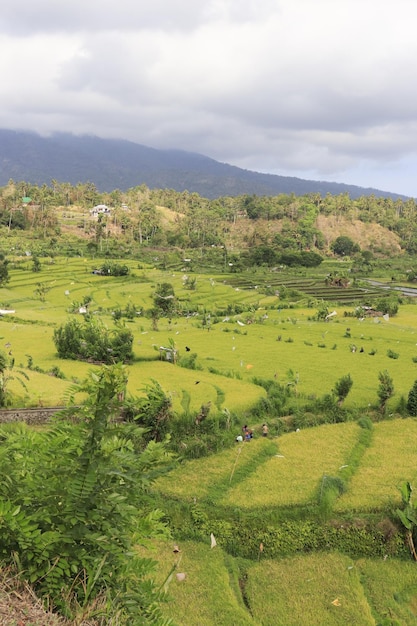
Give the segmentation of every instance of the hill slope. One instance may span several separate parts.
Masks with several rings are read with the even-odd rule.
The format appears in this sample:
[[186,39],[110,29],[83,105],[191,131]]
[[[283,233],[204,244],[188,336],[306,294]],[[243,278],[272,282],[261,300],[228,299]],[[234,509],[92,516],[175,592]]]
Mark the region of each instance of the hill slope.
[[216,161],[200,154],[176,150],[159,150],[124,140],[103,139],[91,136],[78,136],[60,133],[47,137],[28,132],[8,130],[0,130],[0,185],[6,185],[10,179],[17,181],[23,180],[38,185],[49,184],[53,179],[74,184],[92,181],[100,191],[125,190],[143,184],[151,188],[165,188],[199,193],[202,197],[213,198],[246,194],[267,195],[276,195],[280,193],[302,195],[313,192],[323,195],[348,193],[352,198],[372,194],[379,197],[399,198],[404,196],[374,189],[336,183],[304,180],[298,178],[264,174],[246,170]]

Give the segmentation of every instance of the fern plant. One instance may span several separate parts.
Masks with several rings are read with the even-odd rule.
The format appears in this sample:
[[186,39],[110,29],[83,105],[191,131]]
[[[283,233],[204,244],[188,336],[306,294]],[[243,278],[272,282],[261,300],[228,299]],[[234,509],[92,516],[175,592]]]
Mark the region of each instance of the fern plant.
[[90,393],[76,420],[69,423],[65,415],[60,416],[49,430],[36,432],[23,425],[3,425],[0,430],[0,470],[5,478],[0,485],[0,558],[5,562],[13,561],[35,588],[66,616],[73,618],[69,597],[76,598],[79,607],[103,595],[108,599],[103,606],[111,604],[132,623],[163,623],[158,606],[159,594],[147,578],[152,568],[152,562],[135,555],[134,543],[152,536],[168,536],[160,511],[145,512],[143,495],[171,460],[163,444],[152,442],[145,448],[140,429],[131,424],[123,424],[113,419],[120,408],[121,391],[126,387],[126,369],[121,365],[103,367],[99,373],[92,373],[82,388]]

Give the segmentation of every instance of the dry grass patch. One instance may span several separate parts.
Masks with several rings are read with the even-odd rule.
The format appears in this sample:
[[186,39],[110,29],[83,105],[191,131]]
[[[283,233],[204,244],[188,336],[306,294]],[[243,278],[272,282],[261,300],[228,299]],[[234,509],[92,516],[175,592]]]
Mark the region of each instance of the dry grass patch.
[[398,236],[394,233],[381,225],[374,223],[365,223],[359,220],[349,220],[340,216],[332,215],[327,216],[319,215],[316,221],[316,226],[323,234],[328,245],[341,235],[350,237],[359,244],[362,249],[368,249],[377,242],[380,247],[387,251],[398,254],[401,249]]
[[35,595],[29,586],[18,581],[8,569],[0,570],[0,626],[63,626],[69,623],[58,616],[46,611],[43,607],[41,602]]
[[253,508],[263,506],[282,506],[308,503],[314,500],[319,483],[323,475],[336,475],[339,468],[344,462],[357,440],[359,427],[353,423],[347,424],[329,424],[284,435],[278,440],[279,453],[259,468],[255,473],[225,496],[223,504],[238,505],[245,508]]

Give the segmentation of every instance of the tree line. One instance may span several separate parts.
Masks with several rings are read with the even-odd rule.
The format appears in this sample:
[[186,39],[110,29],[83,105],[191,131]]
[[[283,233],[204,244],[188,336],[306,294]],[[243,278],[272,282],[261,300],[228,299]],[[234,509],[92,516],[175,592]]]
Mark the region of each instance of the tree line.
[[[11,181],[0,189],[0,227],[9,231],[33,231],[41,239],[60,236],[60,215],[66,212],[78,221],[79,235],[87,236],[90,253],[107,253],[115,242],[120,247],[122,241],[128,249],[129,245],[182,250],[195,248],[208,251],[212,248],[223,248],[222,262],[237,271],[241,260],[239,250],[237,258],[229,258],[226,246],[232,225],[243,219],[249,220],[256,226],[252,234],[244,236],[244,246],[253,252],[242,259],[244,265],[302,265],[313,266],[321,261],[316,257],[294,258],[294,254],[313,252],[322,256],[332,252],[337,255],[344,256],[361,252],[356,242],[347,237],[340,241],[328,243],[317,225],[318,216],[334,216],[348,221],[359,220],[365,223],[375,223],[390,230],[398,236],[402,250],[410,254],[417,252],[417,205],[414,199],[397,199],[368,196],[353,199],[347,194],[321,196],[318,192],[301,196],[282,194],[271,196],[242,195],[207,199],[194,192],[180,192],[170,189],[151,189],[143,184],[123,192],[117,189],[110,192],[100,192],[93,183],[72,184],[53,180],[50,185],[35,186],[29,183]],[[112,209],[110,215],[99,215],[97,220],[89,219],[89,212],[96,204],[105,204]],[[279,228],[268,234],[261,225],[264,220],[280,222]],[[171,220],[165,220],[161,208],[171,210]],[[374,252],[383,257],[384,251],[374,242]],[[370,261],[364,257],[362,264]]]

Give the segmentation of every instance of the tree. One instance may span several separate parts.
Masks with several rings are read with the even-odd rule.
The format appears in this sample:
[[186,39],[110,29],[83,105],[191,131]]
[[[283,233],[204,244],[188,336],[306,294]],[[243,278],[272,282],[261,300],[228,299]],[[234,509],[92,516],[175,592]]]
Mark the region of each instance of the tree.
[[174,313],[175,309],[176,301],[174,289],[171,283],[164,282],[157,285],[153,298],[155,308],[159,310],[163,316],[168,317]]
[[329,313],[329,310],[327,306],[324,302],[321,302],[319,308],[317,312],[316,317],[318,321],[326,321],[328,317]]
[[87,317],[80,322],[74,318],[63,324],[54,331],[53,339],[60,358],[80,360],[87,360],[110,364],[113,363],[130,361],[133,357],[133,334],[122,326],[110,330],[96,319]]
[[9,276],[8,267],[8,263],[9,263],[5,256],[1,253],[0,254],[0,286],[3,286],[8,283],[10,279]]
[[353,253],[358,252],[360,248],[351,238],[347,236],[341,235],[335,239],[331,245],[333,252],[339,256],[349,256]]
[[377,392],[380,402],[380,408],[381,412],[384,412],[386,405],[387,401],[393,396],[394,390],[393,380],[386,369],[378,374],[378,378],[380,383]]
[[135,546],[148,538],[168,537],[168,531],[162,520],[162,513],[145,503],[144,492],[172,460],[163,445],[152,442],[145,447],[139,429],[114,419],[120,412],[120,394],[126,387],[127,377],[125,367],[119,364],[91,372],[85,382],[73,390],[88,395],[75,420],[62,415],[45,431],[39,432],[20,424],[13,428],[0,425],[2,452],[0,459],[0,472],[8,478],[0,484],[0,558],[7,563],[17,563],[23,577],[33,584],[39,595],[46,597],[52,608],[57,607],[74,623],[80,623],[75,614],[77,607],[88,617],[88,604],[93,611],[102,606],[102,619],[107,623],[113,623],[113,612],[124,618],[120,623],[166,625],[158,606],[161,596],[151,579],[152,561],[139,556]]
[[397,297],[395,295],[390,298],[384,298],[377,300],[375,304],[375,308],[385,314],[392,316],[396,315],[398,312],[399,306]]
[[152,379],[151,384],[147,385],[144,390],[146,395],[143,397],[127,399],[125,404],[123,413],[125,418],[135,421],[139,425],[145,427],[146,431],[144,436],[147,441],[153,440],[158,441],[162,441],[169,430],[169,423],[173,415],[172,410],[172,399],[164,391],[161,386],[156,380]]
[[261,265],[272,266],[277,263],[277,257],[276,253],[273,248],[266,245],[259,245],[251,249],[249,257],[251,264],[259,266]]
[[408,413],[412,416],[417,416],[417,380],[415,380],[413,386],[409,392],[408,397],[407,405],[407,409]]
[[353,384],[353,381],[349,373],[346,375],[341,377],[335,384],[333,391],[334,395],[336,395],[339,406],[343,403],[350,391]]
[[36,273],[41,271],[42,265],[41,267],[41,263],[38,257],[36,256],[33,257],[32,271]]

